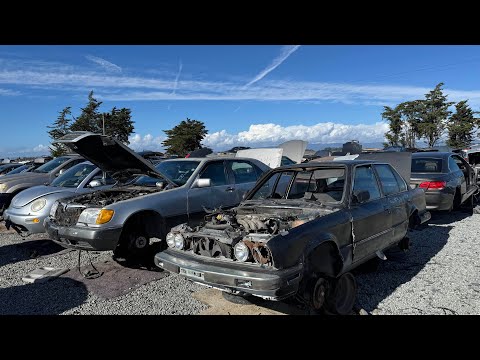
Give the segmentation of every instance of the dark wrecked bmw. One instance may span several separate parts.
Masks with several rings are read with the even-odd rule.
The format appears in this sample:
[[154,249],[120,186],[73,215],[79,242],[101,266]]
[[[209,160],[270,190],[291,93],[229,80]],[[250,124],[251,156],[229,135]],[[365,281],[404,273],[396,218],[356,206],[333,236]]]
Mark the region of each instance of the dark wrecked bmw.
[[204,224],[196,227],[183,224],[173,227],[166,237],[169,248],[155,255],[155,265],[172,272],[180,274],[198,283],[239,295],[252,295],[271,300],[280,300],[294,296],[315,311],[342,314],[350,313],[355,303],[356,281],[350,270],[376,257],[385,258],[383,250],[398,244],[403,250],[408,248],[408,229],[430,220],[430,214],[426,209],[424,190],[410,188],[405,180],[390,164],[367,160],[344,160],[331,162],[298,164],[274,169],[264,175],[239,206],[230,210],[216,209],[206,216]]

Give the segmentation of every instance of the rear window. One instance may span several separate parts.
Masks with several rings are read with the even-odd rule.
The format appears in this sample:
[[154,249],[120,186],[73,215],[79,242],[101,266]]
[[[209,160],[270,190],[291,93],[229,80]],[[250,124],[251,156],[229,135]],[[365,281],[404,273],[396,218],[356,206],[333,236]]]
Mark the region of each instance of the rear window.
[[442,172],[442,159],[422,158],[413,158],[412,161],[411,172],[414,173],[438,173]]

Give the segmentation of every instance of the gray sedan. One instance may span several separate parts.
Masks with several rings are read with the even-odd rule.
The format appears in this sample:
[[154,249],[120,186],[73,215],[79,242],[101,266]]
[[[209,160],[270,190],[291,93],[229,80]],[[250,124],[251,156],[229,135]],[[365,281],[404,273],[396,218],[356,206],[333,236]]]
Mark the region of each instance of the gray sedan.
[[2,215],[4,210],[9,206],[12,198],[21,191],[36,185],[43,185],[51,182],[62,173],[73,166],[86,160],[77,155],[75,155],[58,157],[42,165],[33,171],[12,175],[6,175],[0,178],[0,215]]
[[420,152],[412,154],[412,160],[410,186],[413,188],[417,187],[421,188],[425,191],[427,210],[450,210],[458,208],[462,204],[468,201],[473,202],[473,195],[478,192],[477,177],[474,170],[462,157],[457,154],[448,152]]
[[5,210],[4,214],[7,230],[11,227],[24,236],[32,234],[45,232],[43,222],[50,212],[52,206],[56,200],[62,199],[79,194],[91,192],[95,190],[106,189],[112,187],[115,182],[110,176],[104,175],[100,169],[90,162],[83,162],[74,166],[55,179],[49,186],[42,185],[32,187],[21,192],[14,197],[8,209]]
[[[175,159],[163,161],[155,167],[149,162],[115,139],[97,134],[77,132],[67,135],[62,142],[104,170],[109,172],[118,183],[113,188],[59,201],[52,207],[50,215],[45,221],[45,228],[51,239],[65,247],[86,250],[95,250],[99,251],[114,250],[116,257],[127,258],[144,255],[151,238],[163,240],[172,227],[185,222],[196,225],[203,219],[207,208],[230,207],[236,206],[242,199],[243,194],[252,188],[261,174],[269,169],[265,164],[253,159],[228,157]],[[145,175],[132,182],[131,175]]]

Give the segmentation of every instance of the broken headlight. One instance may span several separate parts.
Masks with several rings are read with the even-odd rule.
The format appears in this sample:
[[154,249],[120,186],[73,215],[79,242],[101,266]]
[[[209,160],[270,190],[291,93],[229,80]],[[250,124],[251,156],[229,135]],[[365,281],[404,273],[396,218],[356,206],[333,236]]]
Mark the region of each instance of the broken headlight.
[[179,233],[176,233],[174,237],[174,245],[176,249],[182,250],[184,247],[184,240],[183,236]]
[[30,208],[32,212],[37,212],[44,208],[46,204],[46,199],[44,198],[40,198],[34,201],[33,201]]
[[174,237],[175,237],[174,233],[170,232],[169,232],[166,237],[166,239],[167,245],[171,248],[175,247]]
[[241,241],[237,243],[234,248],[234,252],[235,258],[239,261],[244,262],[248,260],[250,256],[250,252],[249,249],[246,244],[242,241]]
[[55,201],[50,210],[50,217],[54,217],[56,212],[59,205],[59,202],[57,201]]

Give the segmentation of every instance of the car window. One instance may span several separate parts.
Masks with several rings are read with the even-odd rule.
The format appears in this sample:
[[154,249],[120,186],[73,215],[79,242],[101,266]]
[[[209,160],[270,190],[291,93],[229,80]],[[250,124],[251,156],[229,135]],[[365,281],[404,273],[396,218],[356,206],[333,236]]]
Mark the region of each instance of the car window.
[[68,170],[55,179],[51,184],[51,186],[62,187],[74,188],[79,186],[86,178],[96,167],[95,165],[86,163],[88,164],[78,164],[72,167]]
[[[159,163],[155,167],[163,174],[176,184],[180,186],[184,185],[190,178],[198,167],[201,162],[193,160],[184,161],[172,160],[168,160]],[[149,183],[152,181],[147,177],[141,177],[135,184],[141,184],[145,182]],[[154,183],[159,181],[157,178]]]
[[[112,179],[108,173],[107,172],[105,177],[104,179],[103,174],[104,173],[100,172],[92,178],[91,181],[96,180],[100,180],[103,184],[104,185],[112,185],[116,183],[116,182],[113,178]],[[157,180],[158,182],[158,179]]]
[[454,172],[460,170],[459,165],[458,167],[457,163],[454,158],[450,156],[449,159],[449,167],[450,171]]
[[329,168],[327,169],[319,169],[312,171],[306,171],[298,172],[293,182],[288,195],[288,199],[297,199],[304,198],[312,200],[317,200],[323,203],[326,202],[334,202],[341,201],[343,194],[345,169],[339,168]]
[[457,165],[461,170],[466,168],[467,166],[467,162],[461,158],[457,156],[452,156]]
[[393,167],[390,167],[396,179],[399,186],[400,192],[406,191],[408,190],[408,186],[406,182]]
[[228,165],[233,174],[236,185],[237,184],[252,182],[256,182],[258,175],[256,170],[253,165],[247,162],[243,161],[228,161]]
[[200,178],[207,178],[211,180],[211,186],[220,186],[228,184],[225,173],[224,161],[219,161],[217,162],[213,162],[206,165],[206,166],[200,175]]
[[70,159],[69,157],[58,157],[40,166],[32,172],[39,173],[47,173],[51,171]]
[[358,166],[355,170],[354,182],[353,187],[353,194],[356,195],[363,191],[367,191],[369,195],[369,201],[377,199],[381,197],[379,188],[371,165],[366,166]]
[[385,195],[388,195],[398,193],[400,190],[400,188],[393,172],[392,171],[390,166],[386,165],[375,165],[376,170],[381,184],[382,189]]
[[438,173],[442,172],[442,159],[426,158],[412,158],[411,171],[413,173]]

